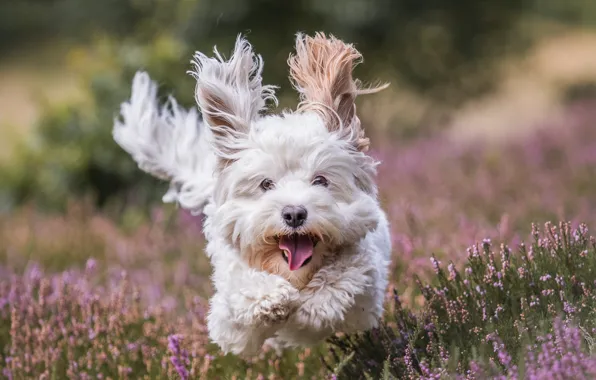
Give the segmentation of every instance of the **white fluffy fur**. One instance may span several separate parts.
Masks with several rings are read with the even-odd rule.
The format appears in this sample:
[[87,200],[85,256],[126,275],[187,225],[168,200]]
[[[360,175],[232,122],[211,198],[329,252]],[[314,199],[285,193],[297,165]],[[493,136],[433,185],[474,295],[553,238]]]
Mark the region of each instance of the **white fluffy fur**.
[[[256,354],[265,342],[278,349],[314,344],[338,331],[349,332],[369,329],[376,326],[382,315],[391,247],[388,222],[377,201],[374,178],[377,162],[345,140],[345,132],[330,130],[319,113],[307,110],[266,116],[261,115],[267,100],[275,100],[272,87],[261,85],[262,59],[253,53],[248,42],[239,37],[232,57],[226,61],[217,52],[215,59],[198,52],[195,56],[193,75],[197,81],[196,98],[205,121],[200,120],[195,110],[182,110],[172,98],[161,108],[156,99],[156,86],[145,73],[138,72],[133,81],[131,100],[122,104],[121,117],[114,125],[114,138],[136,161],[141,169],[157,177],[170,181],[171,187],[164,199],[205,215],[204,232],[208,242],[206,252],[212,261],[215,293],[211,299],[208,326],[210,337],[225,352],[246,355]],[[270,240],[276,235],[290,233],[281,216],[281,209],[287,205],[304,205],[308,211],[308,219],[300,231],[321,237],[311,263],[293,273],[283,266],[280,249]],[[315,186],[310,183],[315,175],[323,175],[329,180],[329,187]],[[275,188],[265,193],[259,186],[264,177],[273,180]],[[301,286],[295,286],[293,275],[309,279]]]
[[199,117],[196,109],[185,110],[181,108],[173,97],[169,97],[166,103],[160,108],[157,99],[157,86],[145,72],[137,72],[133,80],[131,99],[121,105],[121,120],[115,120],[113,134],[115,141],[132,156],[142,170],[158,178],[170,181],[170,188],[163,198],[164,202],[175,202],[196,213],[200,212],[213,193],[214,180],[212,173],[216,158],[205,137],[210,133],[208,129],[200,128]]

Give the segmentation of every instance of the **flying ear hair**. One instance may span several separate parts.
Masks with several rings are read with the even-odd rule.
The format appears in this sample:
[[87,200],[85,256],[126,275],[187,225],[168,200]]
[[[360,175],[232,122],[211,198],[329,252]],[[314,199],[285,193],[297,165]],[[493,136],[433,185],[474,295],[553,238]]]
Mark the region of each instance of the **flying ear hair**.
[[290,78],[294,86],[299,93],[301,102],[297,111],[313,110],[317,112],[323,117],[329,130],[338,133],[360,151],[367,151],[369,144],[369,139],[365,137],[360,121],[356,114],[355,100],[357,95],[375,93],[387,88],[389,84],[385,84],[377,87],[365,89],[361,88],[360,82],[352,78],[352,72],[355,66],[362,61],[362,56],[351,44],[347,44],[332,36],[326,37],[324,33],[317,33],[312,37],[299,33],[296,38],[296,53],[291,55],[288,60],[290,68]]
[[190,73],[196,80],[195,98],[205,120],[212,132],[219,155],[225,158],[229,158],[240,149],[241,139],[249,130],[251,122],[258,119],[260,111],[265,110],[267,99],[277,104],[277,100],[275,96],[275,86],[262,85],[262,79],[263,61],[260,55],[256,55],[248,41],[239,34],[231,58],[226,61],[214,47],[215,57],[211,58],[200,52],[195,53],[193,61],[194,69]]

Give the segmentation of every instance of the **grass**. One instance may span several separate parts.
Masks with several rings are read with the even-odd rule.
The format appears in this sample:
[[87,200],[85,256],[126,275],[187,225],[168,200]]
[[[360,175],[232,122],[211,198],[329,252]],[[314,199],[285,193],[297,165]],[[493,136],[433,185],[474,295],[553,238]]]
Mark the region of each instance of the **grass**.
[[2,57],[0,64],[0,82],[4,85],[0,87],[0,156],[0,163],[11,159],[15,144],[29,137],[31,130],[38,121],[43,111],[43,107],[59,103],[68,100],[80,98],[83,94],[77,83],[77,77],[65,65],[64,58],[69,47],[59,41],[46,41],[42,40],[31,46],[23,46]]

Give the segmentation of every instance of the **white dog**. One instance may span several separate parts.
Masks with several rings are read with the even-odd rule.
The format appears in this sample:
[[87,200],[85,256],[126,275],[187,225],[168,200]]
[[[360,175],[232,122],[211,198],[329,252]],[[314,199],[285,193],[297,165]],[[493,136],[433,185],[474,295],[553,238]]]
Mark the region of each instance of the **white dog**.
[[352,69],[362,57],[355,48],[333,37],[317,34],[313,37],[297,34],[295,54],[289,57],[291,78],[302,99],[298,110],[263,116],[268,100],[277,103],[273,87],[262,85],[262,58],[253,53],[250,44],[239,35],[232,57],[227,61],[214,48],[215,58],[196,52],[192,74],[196,80],[196,100],[202,114],[202,121],[195,109],[183,110],[172,97],[160,108],[156,98],[156,86],[146,73],[138,72],[133,80],[131,100],[121,105],[121,119],[115,121],[113,135],[118,144],[132,156],[142,170],[171,183],[163,202],[174,202],[205,217],[204,232],[208,242],[206,252],[212,262],[215,293],[210,302],[208,325],[210,337],[223,351],[244,355],[256,354],[265,342],[278,350],[317,343],[335,332],[354,332],[375,327],[382,316],[391,249],[388,222],[378,203],[375,179],[377,162],[366,154],[368,143],[356,114],[355,99],[358,94],[377,92],[385,86],[362,90],[352,76]]

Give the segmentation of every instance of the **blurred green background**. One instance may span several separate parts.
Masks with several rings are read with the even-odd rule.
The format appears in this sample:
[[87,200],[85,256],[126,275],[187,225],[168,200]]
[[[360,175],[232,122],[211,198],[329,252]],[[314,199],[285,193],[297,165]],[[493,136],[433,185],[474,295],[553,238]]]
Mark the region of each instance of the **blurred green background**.
[[298,31],[325,31],[355,44],[366,59],[356,72],[363,81],[390,81],[392,85],[388,91],[358,101],[362,117],[374,143],[417,138],[439,131],[447,131],[454,139],[482,138],[497,141],[514,136],[550,117],[570,99],[593,96],[596,80],[596,3],[592,0],[563,1],[559,0],[300,0],[283,2],[267,0],[21,0],[0,2],[0,210],[6,212],[29,202],[39,209],[62,211],[72,198],[83,197],[116,217],[137,205],[139,211],[160,198],[165,186],[143,175],[111,139],[111,127],[120,103],[127,98],[133,72],[144,68],[159,82],[162,95],[174,94],[184,106],[193,106],[193,79],[186,74],[194,50],[210,51],[214,45],[228,53],[238,33],[245,33],[265,61],[264,82],[279,85],[282,108],[297,103],[287,79],[287,58],[293,47],[293,35]]

